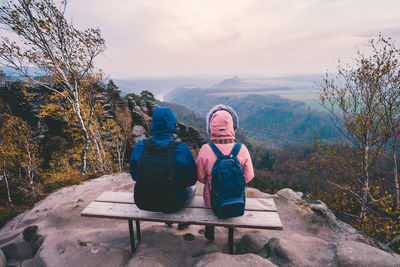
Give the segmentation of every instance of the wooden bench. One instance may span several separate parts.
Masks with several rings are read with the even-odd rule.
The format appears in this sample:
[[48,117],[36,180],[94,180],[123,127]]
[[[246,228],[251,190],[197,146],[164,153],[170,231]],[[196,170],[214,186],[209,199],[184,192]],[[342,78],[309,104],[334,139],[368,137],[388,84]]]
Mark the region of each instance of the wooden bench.
[[[213,213],[211,209],[206,207],[202,197],[196,195],[189,205],[183,210],[177,213],[167,214],[159,212],[152,212],[141,210],[135,205],[132,192],[115,192],[105,191],[96,200],[91,203],[81,212],[81,216],[102,218],[123,219],[128,220],[131,249],[132,253],[135,252],[141,240],[140,221],[147,221],[173,223],[216,226],[223,226],[228,228],[228,239],[229,253],[233,254],[233,239],[234,227],[259,229],[282,230],[283,226],[278,215],[276,206],[272,198],[246,198],[246,207],[245,214],[239,217],[224,219],[218,219]],[[132,219],[136,221],[137,242],[135,242]]]

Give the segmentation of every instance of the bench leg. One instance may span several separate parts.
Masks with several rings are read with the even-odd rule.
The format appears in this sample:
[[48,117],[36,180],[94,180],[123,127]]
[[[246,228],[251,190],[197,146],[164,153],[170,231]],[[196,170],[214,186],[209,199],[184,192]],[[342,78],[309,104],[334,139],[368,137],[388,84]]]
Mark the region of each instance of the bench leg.
[[141,234],[140,225],[140,221],[136,221],[136,226],[137,238],[140,243],[141,240]]
[[229,229],[228,232],[228,239],[229,253],[232,254],[233,254],[233,246],[234,228],[232,227],[227,228]]
[[129,228],[130,239],[131,251],[132,254],[136,252],[135,240],[133,228],[132,220],[128,220]]

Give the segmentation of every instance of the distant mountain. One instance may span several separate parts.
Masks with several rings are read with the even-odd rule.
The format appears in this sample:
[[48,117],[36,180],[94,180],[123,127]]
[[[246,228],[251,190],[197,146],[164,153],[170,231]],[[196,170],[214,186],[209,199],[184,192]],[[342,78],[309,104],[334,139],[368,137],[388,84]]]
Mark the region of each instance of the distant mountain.
[[232,78],[226,79],[221,82],[222,83],[217,84],[217,86],[232,86],[232,85],[234,86],[241,83],[243,81],[240,79],[236,76],[235,76]]
[[285,90],[285,97],[297,99],[298,91],[301,90],[302,96],[308,99],[317,98],[312,93],[315,88],[315,82],[321,79],[321,75],[317,74],[315,75],[281,76],[277,77],[270,77],[250,75],[245,75],[229,77],[219,75],[211,76],[188,76],[155,78],[118,79],[113,79],[115,83],[124,94],[134,93],[139,94],[141,91],[146,90],[152,91],[156,98],[162,101],[164,100],[164,96],[171,92],[177,88],[200,88],[207,89],[244,91],[252,93],[259,93],[261,92],[271,94]]
[[312,143],[315,136],[325,140],[331,140],[335,138],[335,131],[327,113],[317,111],[312,109],[304,103],[282,98],[278,96],[262,94],[225,94],[214,88],[209,89],[191,88],[179,88],[168,94],[166,98],[168,102],[177,103],[195,111],[201,116],[205,116],[208,111],[215,105],[220,104],[226,104],[231,106],[238,112],[241,129],[246,135],[259,141],[281,145],[295,143]]
[[214,86],[214,88],[225,89],[223,88],[229,89],[240,88],[244,88],[251,87],[256,88],[258,87],[257,84],[252,83],[240,78],[236,76],[234,76],[234,77],[226,79],[219,83]]
[[297,89],[314,88],[316,83],[320,82],[322,75],[320,74],[315,74],[313,75],[302,75],[270,77],[248,77],[234,76],[231,78],[227,78],[222,81],[214,86],[211,87],[216,88],[225,88],[229,89],[238,88],[246,89],[269,88],[276,88],[287,87],[293,89]]

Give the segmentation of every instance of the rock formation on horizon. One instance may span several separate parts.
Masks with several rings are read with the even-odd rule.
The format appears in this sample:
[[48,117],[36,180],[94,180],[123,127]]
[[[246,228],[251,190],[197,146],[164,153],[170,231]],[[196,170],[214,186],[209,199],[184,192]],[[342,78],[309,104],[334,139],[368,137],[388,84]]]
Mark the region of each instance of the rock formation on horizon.
[[[135,99],[132,97],[128,97],[128,106],[131,112],[132,120],[132,138],[134,143],[140,140],[147,138],[151,136],[151,118],[153,114],[155,108],[159,106],[151,99]],[[193,127],[185,125],[183,122],[179,122],[179,116],[177,117],[178,121],[174,136],[178,141],[186,142],[191,148],[196,149],[200,148],[205,142],[206,144],[206,139],[198,130]]]

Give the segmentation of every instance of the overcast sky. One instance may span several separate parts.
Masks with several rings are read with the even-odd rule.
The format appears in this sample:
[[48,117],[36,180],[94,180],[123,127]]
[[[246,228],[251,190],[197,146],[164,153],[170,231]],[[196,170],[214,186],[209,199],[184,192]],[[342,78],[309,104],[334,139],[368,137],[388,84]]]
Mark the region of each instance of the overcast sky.
[[72,18],[74,25],[80,29],[91,27],[100,27],[108,49],[98,60],[98,65],[113,78],[153,77],[162,76],[202,75],[232,75],[255,74],[270,76],[290,74],[321,73],[327,70],[334,71],[338,57],[345,60],[356,54],[356,49],[363,49],[369,38],[376,37],[380,32],[397,40],[400,47],[400,0],[394,0],[163,0],[69,0],[68,13]]

